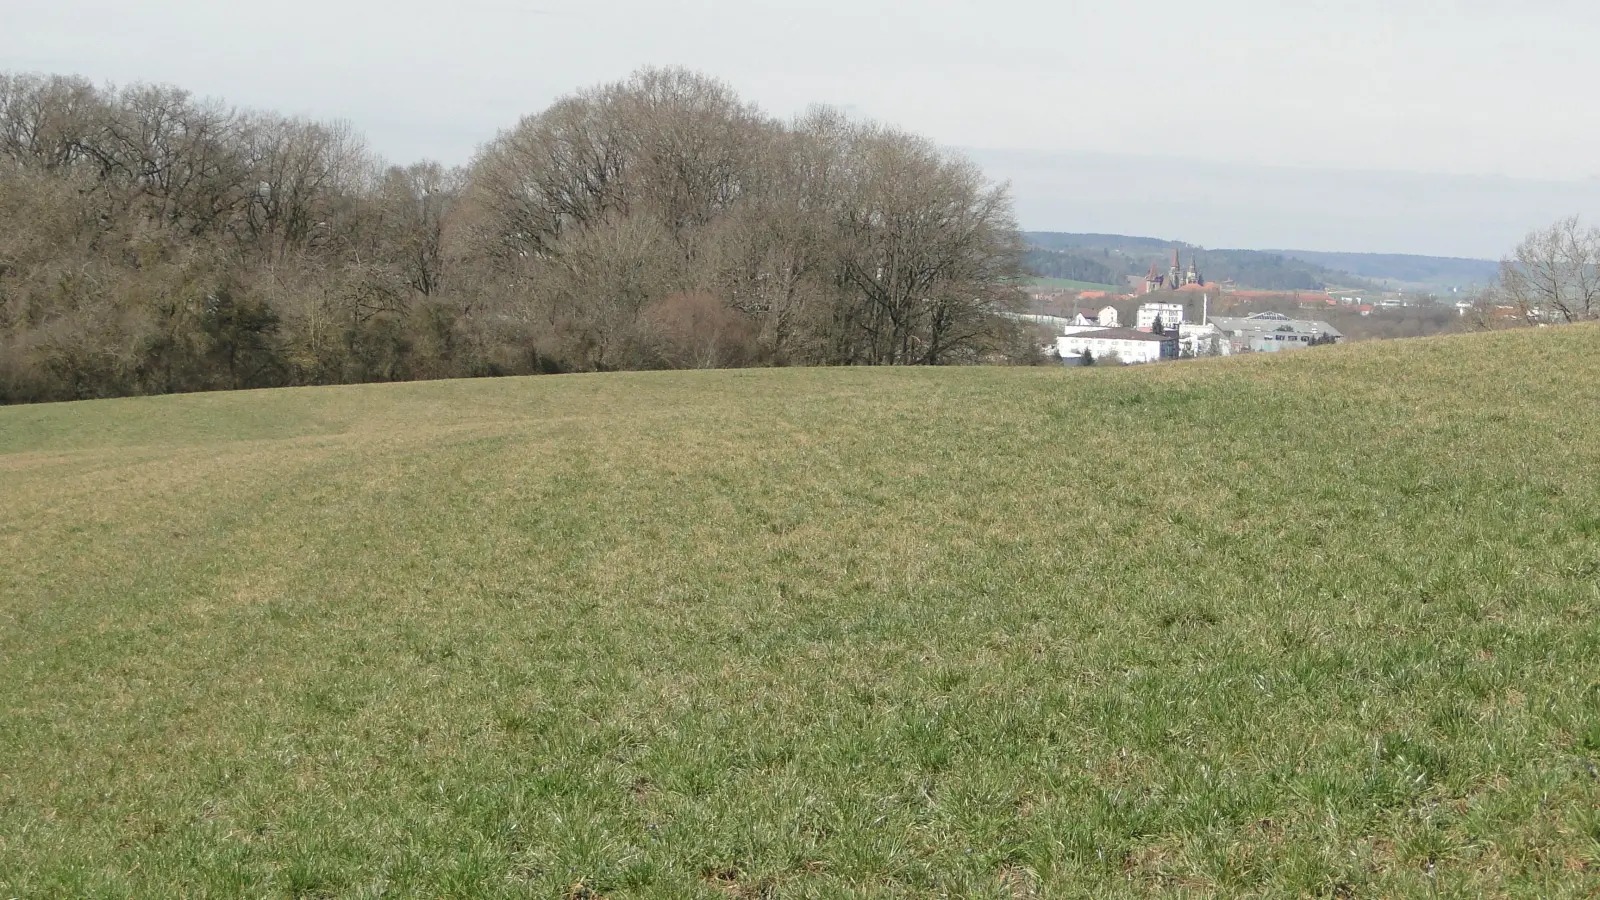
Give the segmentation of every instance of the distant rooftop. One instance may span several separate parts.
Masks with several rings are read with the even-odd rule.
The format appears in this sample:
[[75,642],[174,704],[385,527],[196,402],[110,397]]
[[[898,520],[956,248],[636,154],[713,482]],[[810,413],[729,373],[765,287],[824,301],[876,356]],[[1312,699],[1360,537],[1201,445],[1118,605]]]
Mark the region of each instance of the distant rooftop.
[[1068,337],[1080,337],[1100,339],[1149,341],[1176,341],[1178,336],[1175,332],[1162,335],[1130,328],[1107,328],[1084,329],[1073,333]]
[[1268,334],[1278,332],[1319,335],[1325,334],[1343,338],[1342,333],[1325,321],[1297,319],[1275,312],[1264,312],[1245,317],[1212,316],[1209,321],[1224,332]]

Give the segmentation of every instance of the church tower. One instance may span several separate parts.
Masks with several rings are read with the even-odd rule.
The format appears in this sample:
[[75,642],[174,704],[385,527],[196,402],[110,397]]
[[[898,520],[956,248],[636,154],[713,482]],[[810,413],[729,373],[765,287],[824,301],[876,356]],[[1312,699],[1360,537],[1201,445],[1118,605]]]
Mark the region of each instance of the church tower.
[[1183,284],[1180,280],[1181,274],[1181,268],[1180,251],[1175,248],[1171,267],[1167,278],[1166,285],[1169,290],[1176,290]]
[[1145,294],[1153,293],[1163,285],[1165,279],[1158,272],[1158,267],[1156,263],[1152,263],[1148,274],[1145,280],[1144,289]]

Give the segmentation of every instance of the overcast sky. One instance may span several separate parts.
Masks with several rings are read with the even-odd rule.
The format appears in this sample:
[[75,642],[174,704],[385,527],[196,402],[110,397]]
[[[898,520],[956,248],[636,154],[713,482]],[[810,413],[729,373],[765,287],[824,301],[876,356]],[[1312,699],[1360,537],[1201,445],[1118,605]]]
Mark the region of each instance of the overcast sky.
[[168,82],[239,104],[352,121],[387,157],[463,162],[493,133],[578,87],[623,77],[641,65],[683,64],[720,77],[774,114],[788,116],[817,101],[896,124],[973,153],[998,178],[1012,179],[1025,228],[1150,234],[1215,246],[1272,246],[1498,256],[1530,228],[1569,212],[1600,218],[1600,110],[1595,99],[1600,4],[1592,0],[953,0],[449,0],[283,0],[251,4],[209,0],[0,0],[0,69],[79,73],[99,80]]

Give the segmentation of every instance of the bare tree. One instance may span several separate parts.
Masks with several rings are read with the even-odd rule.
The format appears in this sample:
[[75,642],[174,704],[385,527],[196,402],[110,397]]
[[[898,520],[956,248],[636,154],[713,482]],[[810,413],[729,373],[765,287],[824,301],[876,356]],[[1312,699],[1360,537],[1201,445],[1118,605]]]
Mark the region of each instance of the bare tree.
[[527,118],[486,147],[473,165],[471,198],[479,210],[480,232],[476,239],[500,265],[516,271],[529,259],[546,253],[566,232],[601,220],[612,214],[628,214],[628,199],[624,179],[632,160],[625,126],[602,92],[593,91],[562,99],[544,112]]
[[197,104],[183,91],[169,87],[135,86],[123,90],[94,133],[88,137],[86,151],[100,163],[103,175],[132,189],[131,203],[137,197],[139,213],[196,235],[211,232],[243,208],[249,197],[248,174],[235,152],[237,114],[217,104]]
[[1496,302],[1515,307],[1526,321],[1557,320],[1568,323],[1600,317],[1600,227],[1583,228],[1578,217],[1571,217],[1542,230],[1531,232],[1511,257],[1502,262],[1500,282],[1494,294]]
[[350,198],[371,185],[379,168],[360,138],[344,123],[321,123],[256,114],[240,124],[240,149],[253,184],[241,236],[247,239],[263,263],[282,264],[290,254],[347,239],[339,218],[348,210]]
[[656,357],[652,345],[656,337],[643,315],[652,304],[677,292],[681,281],[678,255],[668,232],[650,217],[619,217],[570,234],[553,249],[553,259],[540,273],[533,313],[543,316],[574,367],[592,371],[650,367]]
[[385,172],[378,188],[376,210],[381,220],[379,224],[380,251],[400,270],[402,279],[419,295],[430,298],[442,292],[448,255],[445,235],[449,218],[455,211],[465,174],[458,170],[448,170],[437,163],[426,162],[404,167],[392,166]]
[[17,75],[0,73],[0,153],[48,170],[56,170],[73,166],[87,158],[87,137],[105,113],[106,106],[99,93],[89,81],[78,77]]
[[1020,299],[1013,285],[1022,274],[1022,243],[1013,218],[1007,188],[987,185],[979,169],[968,160],[947,156],[929,141],[889,129],[870,127],[860,129],[854,140],[855,169],[840,223],[839,277],[859,294],[861,308],[850,316],[863,337],[848,361],[875,364],[942,364],[967,349],[998,323],[996,313],[1013,308]]
[[819,107],[795,123],[792,129],[769,128],[755,153],[738,208],[725,221],[719,244],[717,288],[732,306],[756,321],[769,362],[781,365],[820,359],[824,329],[817,328],[821,313],[843,294],[834,270],[837,254],[837,225],[847,191],[851,125],[838,113]]
[[757,146],[772,127],[754,108],[742,102],[727,84],[681,68],[643,70],[607,93],[627,124],[636,158],[633,169],[634,196],[671,231],[689,256],[694,256],[693,233],[731,211],[743,195]]

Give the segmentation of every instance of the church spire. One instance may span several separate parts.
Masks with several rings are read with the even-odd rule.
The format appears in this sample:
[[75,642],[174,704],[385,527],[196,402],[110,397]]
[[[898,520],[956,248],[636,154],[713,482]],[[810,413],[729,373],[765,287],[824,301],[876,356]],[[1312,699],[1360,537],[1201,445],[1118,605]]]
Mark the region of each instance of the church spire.
[[1163,277],[1159,274],[1157,262],[1152,262],[1149,273],[1146,276],[1144,294],[1153,293],[1163,282]]

